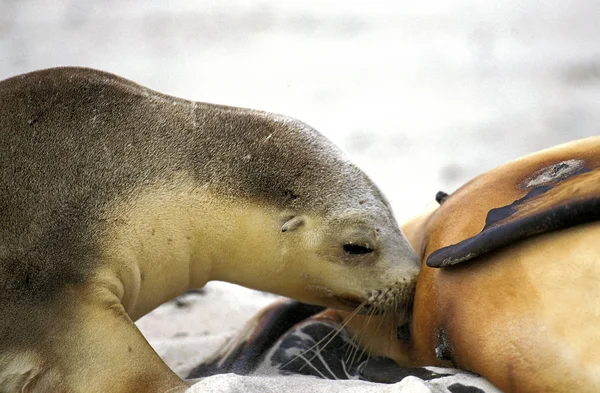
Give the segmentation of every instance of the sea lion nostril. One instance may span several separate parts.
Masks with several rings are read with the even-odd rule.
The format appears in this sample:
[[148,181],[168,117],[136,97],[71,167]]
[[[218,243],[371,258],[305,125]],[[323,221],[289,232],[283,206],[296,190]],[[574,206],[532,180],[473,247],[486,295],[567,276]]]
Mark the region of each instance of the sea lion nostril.
[[353,255],[359,255],[371,253],[375,250],[366,246],[359,245],[349,243],[351,244],[345,244],[343,247],[344,251],[348,254]]

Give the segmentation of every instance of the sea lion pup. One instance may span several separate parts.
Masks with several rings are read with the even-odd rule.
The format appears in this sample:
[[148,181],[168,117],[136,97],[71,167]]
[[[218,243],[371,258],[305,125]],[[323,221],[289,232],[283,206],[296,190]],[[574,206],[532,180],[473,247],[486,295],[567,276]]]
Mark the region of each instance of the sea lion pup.
[[351,310],[362,302],[373,308],[404,307],[411,299],[419,264],[413,250],[398,229],[387,201],[365,174],[347,160],[326,138],[305,124],[287,117],[251,110],[188,101],[163,95],[108,73],[82,68],[55,68],[18,76],[0,82],[0,286],[0,392],[172,392],[185,390],[186,386],[154,353],[132,321],[189,288],[203,286],[208,280],[222,280],[291,297],[307,302]]
[[[455,367],[479,374],[507,393],[572,392],[600,392],[600,297],[598,289],[600,272],[600,137],[593,137],[558,146],[519,159],[480,175],[446,198],[439,198],[442,203],[403,225],[402,230],[422,259],[410,324],[392,319],[382,321],[357,315],[345,324],[345,334],[355,338],[360,348],[375,358],[361,365],[360,378],[380,382],[395,382],[415,372],[414,367],[431,366]],[[224,352],[191,374],[197,377],[199,372],[222,372],[225,367],[236,371],[259,367],[266,362],[249,362],[239,355],[256,351],[256,344],[273,335],[264,326],[282,326],[282,321],[271,320],[277,310],[261,315],[268,324],[257,324],[254,332],[239,352],[235,349]],[[270,365],[279,353],[293,353],[301,341],[286,340],[285,336],[268,353]],[[315,323],[326,319],[339,329],[349,313],[327,310],[311,318]],[[399,366],[395,371],[378,357],[392,358]],[[327,356],[303,355],[303,360],[314,358],[316,364]],[[305,321],[285,335],[293,335],[297,329],[304,329],[310,321]],[[334,370],[333,359],[325,370]],[[311,368],[302,363],[295,370]],[[328,348],[328,354],[335,353],[336,348]],[[312,336],[312,342],[319,342],[319,337]],[[322,344],[333,342],[329,337]],[[279,362],[287,367],[291,362]],[[348,369],[356,365],[346,364]]]

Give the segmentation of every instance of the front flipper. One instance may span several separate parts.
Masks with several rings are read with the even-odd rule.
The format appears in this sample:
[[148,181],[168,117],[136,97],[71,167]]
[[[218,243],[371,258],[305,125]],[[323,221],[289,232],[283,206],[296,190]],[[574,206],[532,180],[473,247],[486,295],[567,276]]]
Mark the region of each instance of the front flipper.
[[208,361],[197,366],[190,372],[188,378],[199,378],[217,374],[230,373],[245,375],[288,375],[295,374],[310,375],[328,379],[358,379],[358,367],[366,358],[366,353],[355,345],[345,329],[341,328],[341,318],[335,310],[326,310],[322,307],[309,305],[292,300],[284,300],[267,307],[254,317],[235,338],[230,341]]
[[600,138],[590,138],[576,143],[560,146],[510,163],[479,176],[452,194],[433,215],[428,225],[432,229],[426,249],[433,251],[427,256],[427,266],[432,267],[443,267],[460,263],[532,236],[566,228],[600,219]]
[[[341,327],[341,320],[335,319],[340,316],[333,310],[328,310],[298,324],[278,341],[267,355],[265,364],[267,368],[275,369],[278,373],[286,375],[296,374],[316,376],[325,379],[358,379],[358,368],[368,357],[367,351],[358,347],[346,330]],[[332,319],[330,315],[335,315]]]
[[373,382],[382,383],[395,383],[400,381],[409,376],[414,376],[426,381],[448,376],[454,375],[457,370],[450,369],[446,372],[438,372],[422,367],[401,367],[392,359],[384,357],[376,357],[368,360],[362,364],[359,370],[359,374],[361,379]]
[[162,360],[145,339],[125,311],[118,298],[109,291],[97,286],[89,286],[88,288],[69,290],[53,305],[51,311],[45,311],[45,336],[42,342],[37,344],[40,355],[44,357],[45,364],[49,365],[61,375],[61,389],[45,386],[35,392],[45,392],[128,393],[144,392],[149,393],[183,393],[188,387]]

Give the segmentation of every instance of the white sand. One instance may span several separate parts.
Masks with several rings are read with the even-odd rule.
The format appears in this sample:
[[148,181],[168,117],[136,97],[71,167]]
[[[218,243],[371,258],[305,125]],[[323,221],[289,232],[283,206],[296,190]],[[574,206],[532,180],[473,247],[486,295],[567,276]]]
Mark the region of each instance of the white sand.
[[199,382],[186,392],[191,393],[246,393],[250,392],[273,393],[320,393],[324,392],[333,393],[436,393],[435,388],[428,387],[424,382],[415,377],[407,377],[398,383],[389,385],[350,380],[339,381],[325,380],[314,377],[297,376],[285,377],[243,377],[233,374],[225,374],[207,378]]

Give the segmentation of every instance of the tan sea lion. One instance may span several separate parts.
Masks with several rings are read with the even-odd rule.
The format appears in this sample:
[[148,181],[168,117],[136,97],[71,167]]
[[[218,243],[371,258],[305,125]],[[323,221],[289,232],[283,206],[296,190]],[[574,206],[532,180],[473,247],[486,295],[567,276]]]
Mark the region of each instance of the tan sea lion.
[[[417,285],[410,334],[406,339],[395,340],[368,333],[361,335],[374,354],[393,358],[399,365],[412,367],[427,365],[452,366],[480,374],[507,393],[600,392],[600,292],[598,288],[600,275],[600,137],[592,137],[544,150],[503,165],[476,178],[449,196],[440,207],[401,227],[423,262]],[[351,332],[361,330],[360,316],[348,326]],[[429,267],[450,266],[441,269]]]
[[[600,391],[600,290],[600,143],[600,137],[593,137],[555,147],[521,158],[478,176],[449,196],[439,195],[440,206],[433,207],[401,228],[422,259],[422,268],[418,278],[411,323],[405,324],[398,318],[380,319],[376,316],[354,316],[346,323],[350,314],[329,309],[302,322],[278,315],[280,307],[266,310],[247,326],[254,333],[242,332],[241,339],[192,372],[193,377],[218,372],[255,370],[275,363],[287,371],[340,378],[350,371],[351,377],[380,382],[395,382],[409,375],[442,380],[453,373],[446,370],[420,369],[425,366],[452,367],[477,373],[507,393],[591,393]],[[466,391],[480,392],[497,391],[482,381],[465,381],[461,375],[460,381],[450,378],[440,391],[449,392]],[[317,332],[324,322],[356,341],[359,351],[343,349],[350,344]],[[284,327],[287,320],[296,325],[271,348],[259,350],[268,337],[274,343],[282,335],[270,326]],[[347,358],[353,354],[369,354],[373,359],[357,364],[361,357]],[[378,357],[393,358],[398,366],[392,367]],[[315,355],[315,346],[322,352]]]
[[327,139],[304,123],[282,116],[252,110],[192,102],[161,94],[111,74],[84,68],[56,68],[17,76],[0,82],[0,352],[0,392],[180,392],[188,387],[157,356],[132,321],[191,287],[200,287],[210,280],[222,280],[323,305],[351,310],[360,303],[382,309],[396,303],[404,305],[411,301],[419,265],[416,255],[398,228],[387,201],[366,175],[350,162]]

